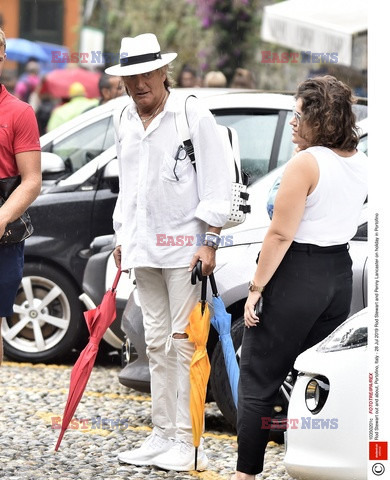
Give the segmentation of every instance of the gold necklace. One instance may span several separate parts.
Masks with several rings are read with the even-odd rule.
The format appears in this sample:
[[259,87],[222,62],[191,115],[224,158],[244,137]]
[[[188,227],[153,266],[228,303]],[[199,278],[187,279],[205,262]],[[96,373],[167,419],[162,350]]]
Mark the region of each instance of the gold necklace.
[[163,100],[162,101],[158,106],[154,113],[150,116],[145,119],[142,118],[139,112],[138,113],[141,121],[144,125],[156,116],[161,106],[163,105],[167,98],[168,94],[168,92],[166,92],[166,93]]

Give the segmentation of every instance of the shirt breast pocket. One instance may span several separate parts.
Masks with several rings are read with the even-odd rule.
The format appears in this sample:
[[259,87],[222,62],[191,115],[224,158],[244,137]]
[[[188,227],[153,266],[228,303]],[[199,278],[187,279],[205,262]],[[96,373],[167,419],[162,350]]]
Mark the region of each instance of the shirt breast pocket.
[[187,154],[183,159],[180,155],[176,155],[177,159],[165,153],[164,152],[164,156],[161,168],[161,177],[164,182],[173,183],[179,185],[188,182],[193,174],[194,169]]

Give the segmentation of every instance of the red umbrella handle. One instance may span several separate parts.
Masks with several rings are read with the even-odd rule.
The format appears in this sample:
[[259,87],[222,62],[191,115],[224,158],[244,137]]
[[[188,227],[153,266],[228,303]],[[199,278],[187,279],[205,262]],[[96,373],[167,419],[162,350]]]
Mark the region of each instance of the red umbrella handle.
[[116,274],[111,290],[111,291],[115,291],[117,287],[122,271],[120,267],[119,267]]

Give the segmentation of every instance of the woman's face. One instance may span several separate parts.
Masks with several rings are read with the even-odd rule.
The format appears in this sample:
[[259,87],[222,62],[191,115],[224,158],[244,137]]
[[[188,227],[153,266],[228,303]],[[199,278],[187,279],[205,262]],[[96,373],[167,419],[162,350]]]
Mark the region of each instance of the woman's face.
[[300,149],[304,149],[309,146],[308,142],[303,136],[307,138],[307,135],[304,134],[308,132],[308,129],[301,117],[302,115],[302,99],[298,98],[295,105],[293,112],[294,113],[289,123],[292,127],[292,142],[297,145]]

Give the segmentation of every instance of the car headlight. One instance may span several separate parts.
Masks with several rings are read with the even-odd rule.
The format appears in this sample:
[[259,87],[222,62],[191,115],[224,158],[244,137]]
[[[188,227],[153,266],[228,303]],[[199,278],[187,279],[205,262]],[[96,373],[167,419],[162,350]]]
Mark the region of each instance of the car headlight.
[[361,312],[353,316],[347,320],[318,345],[316,349],[319,353],[333,352],[345,350],[359,347],[366,346],[368,339],[368,333],[366,313]]
[[320,412],[325,404],[329,394],[329,390],[330,386],[329,381],[326,377],[322,376],[316,376],[309,381],[306,387],[305,394],[305,400],[307,408],[309,409],[311,413],[316,414]]

